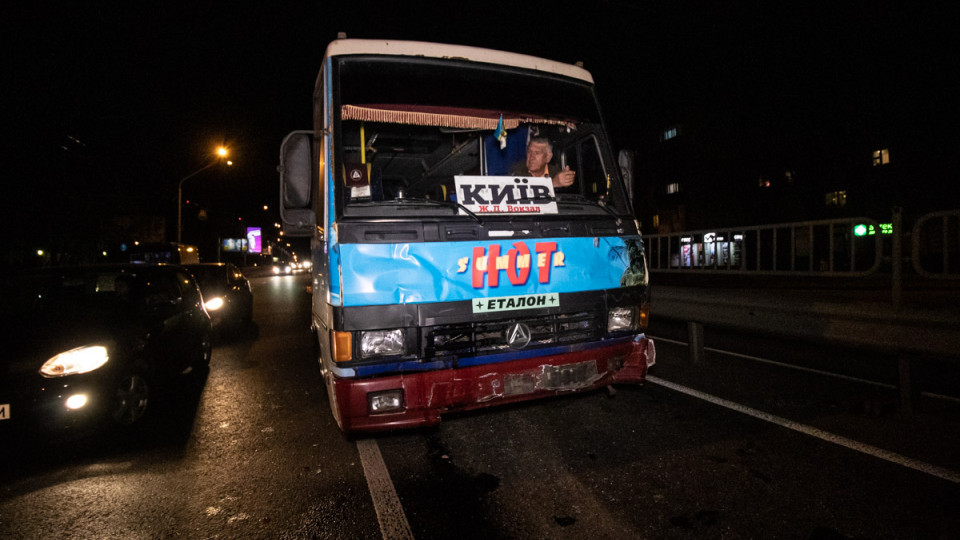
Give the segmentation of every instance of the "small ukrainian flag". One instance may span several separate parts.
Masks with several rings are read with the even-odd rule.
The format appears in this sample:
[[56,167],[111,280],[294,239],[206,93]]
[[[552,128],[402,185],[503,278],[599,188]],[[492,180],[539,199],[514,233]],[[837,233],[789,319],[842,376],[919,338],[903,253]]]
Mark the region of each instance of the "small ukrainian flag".
[[495,138],[500,141],[500,148],[501,150],[505,149],[507,142],[507,133],[504,128],[502,115],[501,113],[498,123],[497,127],[494,134]]

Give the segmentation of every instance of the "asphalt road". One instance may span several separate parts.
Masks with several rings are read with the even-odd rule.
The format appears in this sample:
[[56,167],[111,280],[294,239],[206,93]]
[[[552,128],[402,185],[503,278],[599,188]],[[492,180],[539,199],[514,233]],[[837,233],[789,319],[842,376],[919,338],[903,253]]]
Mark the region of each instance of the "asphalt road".
[[[0,538],[619,538],[958,538],[960,529],[960,404],[926,396],[910,418],[897,413],[895,389],[794,369],[753,359],[811,355],[849,357],[849,351],[801,350],[794,344],[758,339],[748,358],[710,351],[702,364],[691,364],[675,327],[654,323],[651,335],[661,334],[653,383],[445,417],[440,427],[352,439],[342,436],[331,418],[311,347],[306,276],[254,279],[256,330],[216,344],[209,376],[202,387],[183,387],[163,402],[149,429],[136,436],[33,441],[3,441],[0,448]],[[742,335],[731,344],[752,341]]]

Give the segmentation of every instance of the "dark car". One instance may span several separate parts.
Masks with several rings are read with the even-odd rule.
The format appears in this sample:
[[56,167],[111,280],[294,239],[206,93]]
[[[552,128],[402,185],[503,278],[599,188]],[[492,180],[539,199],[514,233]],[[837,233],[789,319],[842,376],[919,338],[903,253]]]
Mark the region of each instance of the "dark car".
[[250,282],[236,265],[229,263],[201,263],[197,264],[184,265],[196,278],[202,294],[205,306],[210,316],[215,330],[226,327],[243,328],[250,324],[253,317],[253,297]]
[[3,301],[0,305],[0,323],[4,337],[4,352],[0,359],[0,434],[21,429],[41,432],[41,428],[65,429],[107,425],[128,427],[139,423],[152,408],[160,389],[170,388],[169,383],[192,374],[206,374],[211,356],[211,323],[194,278],[183,268],[173,265],[130,264],[105,266],[50,269],[2,280]]

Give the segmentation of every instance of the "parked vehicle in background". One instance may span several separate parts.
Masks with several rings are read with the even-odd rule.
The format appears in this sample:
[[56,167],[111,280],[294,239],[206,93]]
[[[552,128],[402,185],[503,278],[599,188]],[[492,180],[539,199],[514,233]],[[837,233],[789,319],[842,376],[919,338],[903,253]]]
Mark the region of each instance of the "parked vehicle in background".
[[286,237],[311,237],[313,319],[321,365],[333,415],[346,433],[437,424],[445,413],[599,388],[612,383],[640,383],[655,360],[654,342],[645,335],[649,295],[644,249],[623,175],[614,156],[598,109],[592,75],[581,67],[513,53],[446,44],[375,40],[338,39],[328,46],[314,90],[313,132],[291,132],[281,146],[281,218]]
[[228,328],[241,329],[251,324],[253,316],[253,295],[249,280],[234,263],[200,263],[183,265],[196,279],[201,291],[205,307],[210,316],[214,329],[218,330]]
[[126,427],[140,423],[152,409],[158,391],[179,377],[206,373],[211,355],[211,324],[195,280],[185,269],[174,265],[124,264],[105,266],[49,269],[28,275],[12,277],[1,283],[4,301],[0,304],[0,327],[3,334],[4,352],[0,357],[0,433],[13,430],[70,429],[103,424]]

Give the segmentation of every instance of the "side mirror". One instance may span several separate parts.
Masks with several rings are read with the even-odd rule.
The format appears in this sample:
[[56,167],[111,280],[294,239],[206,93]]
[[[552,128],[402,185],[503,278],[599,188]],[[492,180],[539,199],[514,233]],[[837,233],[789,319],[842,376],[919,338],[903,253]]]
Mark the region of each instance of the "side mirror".
[[279,171],[280,179],[280,214],[285,235],[293,237],[311,236],[316,226],[316,218],[312,206],[313,159],[311,150],[313,145],[313,131],[294,131],[287,135],[281,143]]

